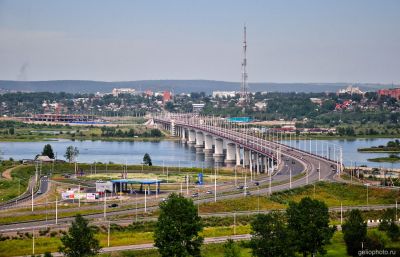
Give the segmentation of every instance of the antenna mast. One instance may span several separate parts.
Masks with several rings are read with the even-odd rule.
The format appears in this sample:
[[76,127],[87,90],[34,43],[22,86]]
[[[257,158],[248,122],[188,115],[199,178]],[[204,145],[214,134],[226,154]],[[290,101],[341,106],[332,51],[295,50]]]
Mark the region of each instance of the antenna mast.
[[247,67],[246,69],[247,63],[247,52],[246,54],[247,49],[246,30],[246,25],[244,25],[243,44],[243,54],[242,69],[242,73],[241,92],[241,100],[246,103],[248,102],[248,89],[247,78],[248,78],[247,71]]

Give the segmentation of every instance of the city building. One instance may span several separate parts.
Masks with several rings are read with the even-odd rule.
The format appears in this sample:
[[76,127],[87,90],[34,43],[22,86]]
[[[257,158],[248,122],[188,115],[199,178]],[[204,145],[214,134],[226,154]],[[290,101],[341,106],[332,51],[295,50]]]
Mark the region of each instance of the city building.
[[145,94],[147,97],[152,97],[154,94],[152,90],[147,90],[146,89]]
[[172,95],[170,91],[164,91],[163,94],[163,102],[165,103],[172,100]]
[[257,102],[254,104],[256,109],[259,110],[265,110],[267,106],[268,105],[264,102]]
[[388,96],[393,98],[397,98],[395,99],[400,100],[400,88],[395,88],[393,89],[381,89],[377,91],[377,94],[380,96]]
[[213,91],[212,96],[214,98],[220,97],[219,98],[235,97],[236,93],[235,91]]
[[135,94],[136,92],[136,90],[132,88],[114,88],[112,91],[112,95],[116,97],[118,97],[119,94]]
[[351,95],[355,94],[359,94],[363,95],[364,93],[365,92],[361,91],[359,87],[354,87],[351,85],[348,86],[348,87],[344,89],[340,89],[337,93],[338,95],[341,94],[349,94]]
[[193,112],[194,112],[198,113],[202,111],[205,105],[204,103],[194,103],[192,104]]
[[321,105],[322,103],[322,99],[320,98],[310,98],[310,101],[315,104]]

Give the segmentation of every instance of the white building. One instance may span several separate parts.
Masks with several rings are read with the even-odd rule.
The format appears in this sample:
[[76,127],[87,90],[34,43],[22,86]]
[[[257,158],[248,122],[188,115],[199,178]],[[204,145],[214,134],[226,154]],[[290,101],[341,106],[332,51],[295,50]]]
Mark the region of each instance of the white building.
[[322,99],[320,98],[310,98],[310,101],[315,104],[321,105],[322,103]]
[[362,94],[363,96],[364,92],[361,91],[359,87],[354,87],[351,85],[350,84],[347,88],[339,90],[337,93],[338,94],[346,94],[346,93],[351,95],[354,94]]
[[135,94],[136,92],[136,90],[132,88],[114,88],[112,91],[112,95],[116,97],[118,97],[119,94]]
[[264,102],[257,102],[256,101],[255,106],[257,109],[258,110],[265,110],[267,106],[268,105]]
[[213,98],[217,98],[217,97],[221,98],[226,97],[224,98],[231,97],[235,97],[236,93],[235,91],[213,91],[212,96]]
[[204,103],[194,103],[192,104],[193,112],[201,112],[205,105]]

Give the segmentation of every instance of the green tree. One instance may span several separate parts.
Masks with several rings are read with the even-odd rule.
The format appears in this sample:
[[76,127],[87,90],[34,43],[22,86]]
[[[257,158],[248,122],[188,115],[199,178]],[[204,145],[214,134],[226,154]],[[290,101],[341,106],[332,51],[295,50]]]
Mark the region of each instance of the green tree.
[[170,101],[169,101],[165,104],[164,108],[165,106],[165,110],[169,111],[167,112],[172,112],[174,109],[174,104]]
[[70,162],[74,161],[79,154],[79,151],[77,147],[69,146],[68,146],[66,150],[66,153],[64,155],[65,158]]
[[291,202],[286,212],[288,220],[288,228],[292,236],[293,242],[297,250],[305,256],[309,254],[314,256],[318,253],[322,254],[326,254],[325,245],[330,243],[330,241],[336,229],[336,226],[330,227],[329,224],[329,215],[328,208],[324,202],[323,202],[306,197],[302,199],[299,203]]
[[150,136],[153,137],[161,137],[162,135],[161,131],[158,129],[152,129],[150,132]]
[[43,155],[50,157],[48,158],[54,159],[55,156],[52,148],[50,144],[46,144],[43,149],[42,154]]
[[44,257],[53,257],[53,255],[49,252],[45,252],[43,256]]
[[385,231],[387,235],[393,241],[397,241],[399,238],[400,234],[400,230],[398,226],[395,222],[396,213],[396,209],[392,208],[390,208],[385,210],[384,214],[382,215],[382,219],[378,227],[379,231]]
[[240,252],[240,248],[238,246],[233,240],[229,238],[225,244],[223,245],[224,253],[224,257],[239,257],[241,256]]
[[280,213],[276,212],[273,212],[268,214],[258,214],[255,218],[251,223],[251,234],[250,247],[252,250],[252,255],[258,257],[291,256],[295,255],[292,247],[290,241],[288,230],[284,220],[284,216]]
[[389,208],[387,209],[386,209],[382,216],[382,220],[379,225],[378,228],[379,230],[384,231],[388,231],[389,227],[391,223],[391,222],[395,220],[396,210],[393,208]]
[[393,221],[391,221],[387,230],[387,234],[392,241],[398,241],[400,236],[400,230],[398,225]]
[[143,162],[145,165],[152,166],[152,161],[150,155],[147,153],[146,152],[143,158]]
[[362,249],[362,243],[366,243],[367,237],[367,223],[363,219],[360,210],[356,209],[350,211],[348,217],[342,227],[342,229],[346,246],[347,252],[350,256],[358,256],[358,251]]
[[15,130],[14,127],[10,127],[12,128],[9,128],[8,132],[10,135],[14,135],[15,134]]
[[62,246],[59,249],[59,251],[68,257],[82,257],[95,256],[99,252],[100,248],[99,241],[95,238],[93,229],[89,227],[87,220],[83,218],[80,214],[77,214],[68,231],[68,233],[61,237]]
[[368,230],[367,236],[366,243],[364,247],[366,249],[376,250],[380,250],[384,249],[387,242],[387,238],[384,233],[378,230],[370,230],[369,232]]
[[203,225],[201,219],[198,215],[197,210],[191,199],[187,199],[181,195],[174,194],[173,192],[166,201],[160,203],[160,212],[154,234],[155,245],[162,257],[167,257],[200,256],[200,248],[203,242],[203,238],[198,234],[203,230]]

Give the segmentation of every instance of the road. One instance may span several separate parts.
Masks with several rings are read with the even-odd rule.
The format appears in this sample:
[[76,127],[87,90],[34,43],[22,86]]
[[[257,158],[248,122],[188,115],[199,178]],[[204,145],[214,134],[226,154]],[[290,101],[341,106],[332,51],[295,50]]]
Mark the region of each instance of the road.
[[[100,253],[111,253],[120,251],[135,250],[141,250],[156,249],[156,248],[153,243],[144,243],[146,244],[127,245],[123,246],[105,247],[101,249]],[[223,243],[227,241],[229,239],[231,239],[235,241],[241,241],[250,240],[251,238],[251,234],[242,234],[238,235],[234,235],[215,237],[209,237],[204,239],[204,244],[208,244]],[[62,257],[63,255],[58,252],[56,252],[51,254],[55,257]],[[368,227],[375,227],[380,223],[367,223]],[[341,230],[341,226],[339,224],[336,228],[340,231]],[[24,257],[22,256],[17,256],[20,257]]]
[[[33,176],[29,179],[29,183],[27,188],[25,192],[19,196],[6,202],[0,204],[0,209],[6,209],[14,207],[32,200],[32,191],[37,187],[36,184],[35,176]],[[33,198],[35,199],[41,196],[42,193],[47,193],[49,188],[49,182],[47,176],[45,176],[40,178],[39,185],[39,189],[34,192],[33,194]]]

